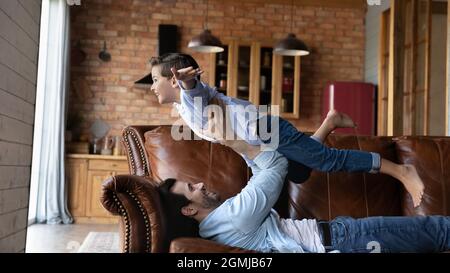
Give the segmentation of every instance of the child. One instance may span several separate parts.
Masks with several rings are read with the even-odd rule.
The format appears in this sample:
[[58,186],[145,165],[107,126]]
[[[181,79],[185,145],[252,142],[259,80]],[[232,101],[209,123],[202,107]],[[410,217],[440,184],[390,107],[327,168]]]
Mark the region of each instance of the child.
[[[279,118],[279,144],[277,151],[284,155],[288,159],[301,163],[310,168],[326,172],[335,172],[339,171],[381,173],[388,174],[399,180],[405,187],[412,197],[414,207],[419,206],[423,195],[424,186],[414,166],[408,164],[400,165],[381,158],[379,154],[353,150],[340,150],[327,147],[321,143],[329,132],[338,127],[354,127],[353,121],[347,116],[332,110],[322,125],[312,138],[299,131],[286,120]],[[194,99],[201,100],[202,109],[212,100],[219,101],[221,105],[252,107],[250,102],[226,96],[199,80],[202,72],[197,63],[190,55],[177,53],[170,53],[151,59],[153,83],[151,89],[158,98],[159,103],[174,103],[181,117],[196,134],[207,140],[213,141],[210,136],[202,135],[202,130],[206,123],[201,111],[194,108]],[[261,139],[248,128],[249,122],[241,123],[237,122],[232,129],[238,137],[253,145],[261,145]],[[272,123],[269,115],[268,127]],[[243,118],[236,116],[231,119]]]

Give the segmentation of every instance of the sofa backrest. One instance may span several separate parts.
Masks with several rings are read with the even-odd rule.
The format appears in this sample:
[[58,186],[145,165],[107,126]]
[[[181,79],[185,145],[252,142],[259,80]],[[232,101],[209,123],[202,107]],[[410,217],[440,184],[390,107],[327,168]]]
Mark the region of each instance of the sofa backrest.
[[145,133],[145,148],[149,161],[152,177],[155,181],[162,181],[169,178],[174,178],[181,181],[194,183],[203,182],[208,190],[220,193],[221,197],[226,199],[237,194],[247,183],[249,175],[247,167],[244,160],[237,154],[229,148],[219,144],[215,144],[202,140],[181,140],[177,141],[172,138],[170,126],[162,126]]

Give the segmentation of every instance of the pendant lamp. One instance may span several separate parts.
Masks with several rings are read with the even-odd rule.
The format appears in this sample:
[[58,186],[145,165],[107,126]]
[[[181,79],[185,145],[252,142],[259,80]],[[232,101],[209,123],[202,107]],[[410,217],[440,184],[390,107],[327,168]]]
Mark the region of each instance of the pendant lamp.
[[311,54],[308,48],[305,43],[297,38],[296,38],[295,34],[292,33],[293,25],[293,9],[294,11],[293,0],[291,3],[292,7],[291,8],[291,33],[288,34],[287,37],[279,41],[275,46],[272,53],[285,56],[303,56]]
[[195,51],[203,53],[214,53],[223,52],[224,50],[223,46],[220,40],[212,34],[210,30],[207,28],[208,18],[208,2],[210,1],[207,1],[207,7],[205,25],[204,31],[200,34],[196,36],[194,36],[190,42],[188,44],[188,48],[190,48]]

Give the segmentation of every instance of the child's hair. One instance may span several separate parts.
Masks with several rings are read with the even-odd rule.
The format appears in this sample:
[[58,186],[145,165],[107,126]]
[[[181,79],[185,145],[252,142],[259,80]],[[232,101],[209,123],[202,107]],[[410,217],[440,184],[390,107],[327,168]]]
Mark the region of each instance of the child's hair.
[[150,62],[151,66],[160,66],[161,74],[163,77],[170,78],[174,75],[171,71],[171,68],[174,67],[178,70],[184,68],[192,66],[195,69],[200,67],[193,57],[187,54],[177,53],[168,53],[162,55],[158,57],[151,57]]

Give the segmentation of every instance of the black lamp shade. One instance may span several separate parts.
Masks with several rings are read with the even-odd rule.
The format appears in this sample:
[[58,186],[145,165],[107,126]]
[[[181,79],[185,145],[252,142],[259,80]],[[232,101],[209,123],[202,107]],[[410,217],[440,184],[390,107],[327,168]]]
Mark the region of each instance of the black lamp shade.
[[210,30],[206,29],[200,34],[192,38],[188,45],[188,48],[190,48],[198,52],[207,53],[214,53],[223,52],[224,50],[223,46],[221,42],[217,37],[213,36]]
[[287,56],[302,56],[309,55],[310,51],[309,50],[304,42],[296,38],[295,34],[290,33],[287,37],[278,42],[274,48],[273,53],[275,54]]

